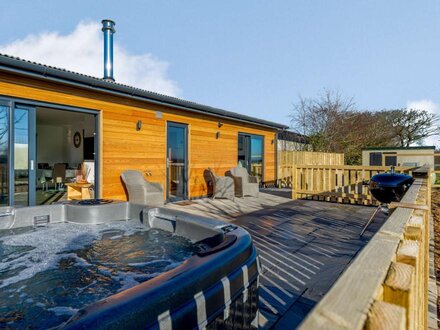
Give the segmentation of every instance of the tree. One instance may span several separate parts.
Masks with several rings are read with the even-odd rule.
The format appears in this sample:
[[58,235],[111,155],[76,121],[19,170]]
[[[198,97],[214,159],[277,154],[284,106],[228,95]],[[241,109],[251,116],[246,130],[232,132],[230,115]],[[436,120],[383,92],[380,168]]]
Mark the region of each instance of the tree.
[[413,144],[422,143],[425,138],[440,134],[437,116],[425,110],[405,109],[400,109],[376,111],[358,111],[352,98],[345,98],[333,91],[326,90],[315,98],[304,98],[300,96],[298,103],[294,105],[291,120],[292,127],[301,133],[307,135],[314,151],[335,152],[344,153],[347,164],[361,164],[361,151],[366,147],[407,147]]
[[324,90],[324,92],[316,98],[309,98],[299,97],[299,102],[294,105],[293,113],[291,115],[291,124],[297,131],[309,137],[313,150],[318,151],[331,151],[336,147],[332,144],[337,141],[336,136],[340,131],[342,123],[339,121],[343,116],[343,114],[354,111],[354,101],[350,98],[343,98],[339,93],[328,90]]
[[397,142],[402,147],[408,147],[413,144],[421,144],[425,138],[440,134],[440,128],[438,125],[438,118],[436,115],[425,110],[409,109],[403,108],[405,109],[388,110],[385,115],[390,127]]
[[292,127],[303,134],[309,136],[309,140],[314,151],[335,152],[344,153],[347,164],[361,164],[361,150],[368,146],[389,146],[391,141],[390,132],[384,127],[386,123],[383,119],[384,115],[380,112],[362,111],[358,111],[352,98],[345,98],[336,92],[325,90],[324,93],[315,98],[306,98],[300,97],[298,103],[294,105],[291,120]]

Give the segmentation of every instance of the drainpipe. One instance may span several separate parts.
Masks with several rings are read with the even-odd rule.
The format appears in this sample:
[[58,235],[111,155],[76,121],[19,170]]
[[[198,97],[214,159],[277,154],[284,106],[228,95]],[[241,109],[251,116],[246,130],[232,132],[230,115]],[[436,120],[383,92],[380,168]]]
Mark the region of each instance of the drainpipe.
[[113,72],[113,35],[115,32],[114,28],[115,24],[112,20],[106,19],[102,21],[102,30],[104,34],[104,80],[110,81],[114,81]]

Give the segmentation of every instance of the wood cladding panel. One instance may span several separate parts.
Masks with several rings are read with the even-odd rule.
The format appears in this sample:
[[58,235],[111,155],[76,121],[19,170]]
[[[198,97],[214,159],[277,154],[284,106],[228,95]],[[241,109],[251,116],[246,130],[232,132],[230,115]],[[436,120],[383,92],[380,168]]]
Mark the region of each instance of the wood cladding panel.
[[[152,172],[148,179],[166,185],[166,121],[188,124],[188,154],[189,194],[191,198],[208,194],[203,172],[210,166],[219,176],[237,164],[238,132],[264,136],[264,178],[266,182],[275,180],[275,130],[231,120],[170,108],[149,103],[87,90],[35,79],[25,78],[15,75],[0,73],[0,95],[89,109],[100,111],[101,121],[101,168],[102,198],[127,199],[120,177],[123,170],[132,169]],[[142,120],[142,129],[136,132],[136,122]],[[156,111],[162,111],[162,119],[156,118]],[[224,125],[220,128],[217,126],[219,121]],[[220,138],[215,136],[220,131]]]

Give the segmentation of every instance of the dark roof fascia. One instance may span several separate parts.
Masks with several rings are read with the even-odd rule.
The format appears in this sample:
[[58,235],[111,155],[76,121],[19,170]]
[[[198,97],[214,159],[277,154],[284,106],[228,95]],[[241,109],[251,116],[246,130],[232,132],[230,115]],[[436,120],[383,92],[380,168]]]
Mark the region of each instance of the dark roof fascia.
[[310,138],[307,136],[302,134],[287,130],[285,130],[278,133],[278,140],[292,142],[300,143],[305,144],[309,144],[310,142]]
[[171,107],[183,110],[224,118],[279,130],[287,129],[288,126],[269,121],[248,116],[180,99],[148,91],[128,86],[73,72],[40,64],[0,54],[0,70],[13,73],[70,85],[134,99]]
[[365,151],[376,150],[378,151],[383,150],[435,150],[435,146],[422,146],[418,147],[367,147],[361,150]]

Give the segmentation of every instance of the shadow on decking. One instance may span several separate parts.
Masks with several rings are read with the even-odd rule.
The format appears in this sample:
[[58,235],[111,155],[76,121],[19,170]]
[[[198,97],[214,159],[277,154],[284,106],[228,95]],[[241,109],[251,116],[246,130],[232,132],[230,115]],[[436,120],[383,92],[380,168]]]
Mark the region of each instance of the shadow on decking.
[[385,215],[379,215],[368,229],[363,238],[358,237],[362,227],[374,211],[374,207],[369,207],[304,200],[291,201],[288,190],[267,189],[257,198],[250,197],[238,198],[234,201],[222,200],[201,199],[185,206],[172,204],[167,207],[236,223],[246,229],[252,236],[259,253],[262,264],[262,275],[260,281],[260,325],[264,328],[295,328],[330,288],[343,271],[374,234],[385,220]]

